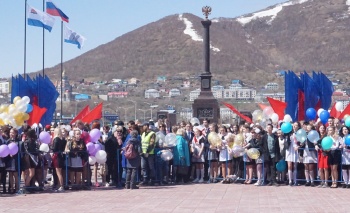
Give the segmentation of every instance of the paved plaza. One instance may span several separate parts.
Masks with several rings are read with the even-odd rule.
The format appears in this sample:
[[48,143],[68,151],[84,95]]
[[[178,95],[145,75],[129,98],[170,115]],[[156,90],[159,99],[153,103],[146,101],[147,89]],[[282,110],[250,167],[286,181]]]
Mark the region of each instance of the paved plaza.
[[295,187],[285,186],[273,187],[275,186],[259,186],[236,184],[219,184],[198,184],[145,187],[135,190],[131,190],[111,188],[94,188],[90,191],[67,191],[62,193],[48,192],[24,195],[4,196],[3,194],[0,198],[0,211],[3,212],[139,212],[245,212],[249,213],[266,212],[270,213],[275,212],[313,212],[317,213],[326,212],[350,212],[349,198],[350,196],[350,189],[346,189],[338,188],[336,189],[299,186]]

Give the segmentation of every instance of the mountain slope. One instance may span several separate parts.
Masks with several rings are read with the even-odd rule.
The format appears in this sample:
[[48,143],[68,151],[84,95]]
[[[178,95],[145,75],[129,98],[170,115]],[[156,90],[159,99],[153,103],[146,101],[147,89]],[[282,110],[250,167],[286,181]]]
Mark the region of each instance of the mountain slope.
[[[215,79],[227,82],[232,79],[242,79],[254,85],[259,85],[273,79],[272,75],[264,75],[281,69],[298,71],[309,70],[323,71],[327,73],[335,73],[339,79],[346,79],[349,70],[350,58],[348,51],[350,47],[350,28],[349,7],[346,0],[296,0],[273,6],[261,11],[236,18],[222,18],[214,19],[211,28],[211,70]],[[156,75],[180,75],[187,76],[196,75],[202,72],[203,61],[203,28],[200,23],[202,19],[191,14],[179,14],[169,16],[123,35],[80,56],[63,64],[68,76],[72,79],[77,80],[84,78],[90,80],[98,79],[107,80],[114,78],[127,78],[136,77],[143,81],[148,82],[154,81]],[[48,75],[54,78],[58,77],[59,65],[47,70]]]

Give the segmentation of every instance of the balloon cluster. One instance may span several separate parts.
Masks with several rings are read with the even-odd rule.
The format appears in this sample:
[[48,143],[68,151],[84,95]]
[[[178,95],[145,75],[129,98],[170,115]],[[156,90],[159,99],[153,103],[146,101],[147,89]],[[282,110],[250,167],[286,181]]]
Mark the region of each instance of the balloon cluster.
[[[92,129],[90,132],[90,133],[83,132],[82,136],[81,136],[86,143],[86,147],[89,154],[89,163],[90,165],[94,165],[96,162],[100,164],[102,164],[106,162],[107,160],[107,153],[103,150],[101,150],[101,146],[98,144],[93,142],[97,142],[100,138],[101,137],[101,133],[100,130],[96,129]],[[92,141],[92,142],[88,142],[88,141]]]
[[208,140],[210,144],[214,147],[216,147],[221,145],[222,141],[219,135],[215,132],[210,132],[208,136]]
[[163,146],[166,147],[172,147],[176,146],[177,142],[176,134],[172,133],[168,133],[165,137],[164,139],[164,143]]
[[29,113],[33,110],[33,106],[30,104],[30,98],[27,96],[22,97],[16,96],[13,100],[13,104],[7,105],[4,104],[0,105],[0,126],[3,125],[9,125],[18,129],[23,125],[24,121],[27,121],[29,118]]
[[15,143],[11,143],[7,145],[4,144],[0,146],[0,157],[3,158],[9,155],[13,155],[12,156],[18,153],[18,145]]

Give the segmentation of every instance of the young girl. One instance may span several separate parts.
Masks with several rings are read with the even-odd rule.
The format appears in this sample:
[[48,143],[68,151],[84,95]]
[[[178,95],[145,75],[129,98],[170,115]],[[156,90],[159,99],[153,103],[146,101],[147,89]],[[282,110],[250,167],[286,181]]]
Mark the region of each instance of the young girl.
[[64,167],[64,163],[63,152],[65,151],[66,143],[62,136],[62,131],[60,128],[56,127],[54,130],[53,143],[53,158],[52,156],[53,162],[53,167],[55,168],[58,179],[59,185],[60,186],[57,191],[59,192],[64,191],[64,184],[63,179],[62,168]]
[[[210,177],[208,183],[217,183],[218,168],[218,150],[217,146],[210,144],[208,152],[208,160],[210,163]],[[217,132],[218,127],[217,126],[215,123],[211,123],[209,126],[209,131],[212,132]]]
[[297,164],[299,160],[299,155],[298,151],[300,143],[297,140],[295,134],[301,127],[300,123],[298,122],[294,122],[293,125],[293,130],[292,132],[287,134],[286,137],[287,144],[286,151],[286,159],[288,167],[288,172],[289,186],[293,186],[293,182],[294,182],[294,186],[297,186]]
[[328,157],[327,153],[323,150],[322,149],[321,142],[324,137],[326,137],[326,129],[324,125],[320,125],[318,130],[319,130],[320,139],[316,145],[315,144],[315,148],[318,152],[318,165],[321,182],[322,183],[318,186],[324,188],[328,187],[327,181],[329,176],[329,172],[328,167],[329,169],[328,162]]
[[22,163],[21,165],[24,171],[25,175],[25,187],[24,191],[25,193],[29,193],[32,191],[29,189],[31,181],[35,174],[35,169],[39,163],[37,146],[36,144],[36,140],[37,138],[35,130],[31,129],[26,134],[26,139],[22,144],[20,149],[23,154],[22,159]]
[[[311,142],[308,139],[300,146],[304,148],[303,153],[303,160],[305,171],[304,169],[305,174],[306,182],[305,186],[309,186],[313,187],[315,186],[314,182],[315,176],[314,172],[315,168],[315,164],[317,163],[317,155],[315,149],[315,144]],[[308,133],[315,128],[310,124],[307,124],[306,129],[306,133]]]
[[78,129],[74,129],[74,136],[71,141],[67,142],[66,150],[69,154],[70,168],[70,180],[72,184],[75,184],[79,186],[73,187],[74,188],[81,188],[82,186],[82,176],[83,168],[84,164],[86,164],[88,159],[86,150],[86,146],[84,142],[81,138],[81,131]]
[[232,134],[227,132],[227,128],[225,126],[221,126],[219,130],[219,136],[222,140],[222,143],[220,147],[219,148],[220,150],[219,159],[221,167],[222,175],[223,179],[225,180],[227,175],[231,175],[232,159],[231,151],[229,149],[227,142]]
[[349,179],[350,175],[350,146],[346,145],[345,140],[349,133],[349,128],[345,126],[344,126],[340,128],[339,136],[341,137],[340,144],[340,148],[342,148],[342,170],[344,185],[343,183],[343,188],[350,188],[350,183]]
[[328,153],[328,164],[329,164],[331,168],[331,172],[332,182],[331,188],[337,188],[338,186],[337,182],[338,180],[338,166],[341,155],[341,153],[339,149],[339,139],[340,137],[336,134],[335,133],[335,129],[333,126],[329,126],[327,131],[329,136],[332,138],[333,142],[332,147],[331,147],[329,152]]
[[192,140],[191,146],[192,158],[192,162],[194,165],[196,169],[196,179],[192,182],[195,183],[203,183],[204,179],[204,162],[205,162],[203,150],[204,150],[204,138],[200,129],[198,128],[200,127],[194,127],[194,136]]
[[[286,141],[282,131],[279,129],[277,132],[278,140],[279,142],[280,152],[282,159],[285,159],[286,150],[285,149],[286,145]],[[278,171],[278,181],[281,182],[285,182],[286,176],[286,171],[281,171],[283,172]]]
[[[252,183],[253,173],[253,168],[254,164],[253,160],[249,158],[247,154],[245,153],[243,157],[243,161],[245,162],[246,168],[246,175],[245,179],[244,184],[250,184]],[[250,148],[250,143],[252,139],[255,139],[255,130],[251,131],[251,129],[249,125],[244,125],[246,126],[242,127],[243,137],[244,135],[244,141],[243,148],[247,149]]]
[[[9,173],[9,193],[15,193],[19,190],[18,181],[18,153],[14,155],[9,155],[6,159],[6,169]],[[17,146],[19,146],[19,142],[17,138],[18,134],[18,130],[14,128],[13,127],[10,131],[10,137],[8,141],[7,140],[7,145],[9,145],[13,143]],[[12,186],[15,185],[15,187]]]

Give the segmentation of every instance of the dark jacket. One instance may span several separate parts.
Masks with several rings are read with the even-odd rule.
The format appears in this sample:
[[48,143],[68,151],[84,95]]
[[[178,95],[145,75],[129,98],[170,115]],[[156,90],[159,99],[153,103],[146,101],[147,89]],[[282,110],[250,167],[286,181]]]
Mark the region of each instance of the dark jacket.
[[141,144],[140,140],[137,138],[130,138],[127,143],[127,146],[129,143],[133,144],[133,146],[134,150],[138,153],[137,157],[136,157],[132,159],[126,159],[126,167],[129,168],[136,168],[140,167],[141,163],[141,152],[142,154]]
[[[120,153],[122,145],[119,145],[116,137],[115,137],[113,133],[106,141],[105,144],[105,150],[107,154],[107,164],[113,163],[113,161],[117,162],[117,154],[118,150]],[[121,154],[119,154],[120,161],[118,162],[121,162],[122,156],[121,158]],[[123,136],[122,141],[126,140],[125,139]]]
[[[274,153],[275,157],[273,158],[277,161],[279,161],[281,159],[281,155],[280,150],[278,137],[274,134],[272,134],[273,139],[275,146]],[[265,159],[269,159],[270,158],[269,151],[268,146],[268,135],[267,133],[262,136],[262,138],[263,148],[266,149],[266,157],[269,157],[269,158],[265,158]]]
[[266,134],[262,135],[260,139],[255,138],[249,141],[250,145],[251,148],[255,148],[259,150],[260,153],[261,154],[259,155],[264,157],[264,161],[267,161],[265,160],[269,159],[268,152],[267,141],[264,141],[264,135],[267,135]]

